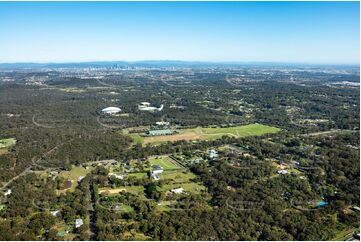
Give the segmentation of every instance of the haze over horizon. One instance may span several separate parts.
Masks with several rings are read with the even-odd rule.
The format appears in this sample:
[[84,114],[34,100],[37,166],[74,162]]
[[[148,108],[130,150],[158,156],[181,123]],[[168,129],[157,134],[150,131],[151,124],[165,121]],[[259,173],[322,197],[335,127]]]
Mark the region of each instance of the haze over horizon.
[[59,63],[101,61],[121,61],[172,60],[210,62],[258,62],[320,64],[359,64],[360,42],[359,2],[0,2],[0,28],[4,36],[0,39],[0,63],[17,63],[21,62],[44,63]]
[[99,65],[104,64],[104,66],[116,64],[120,65],[122,64],[127,65],[127,64],[135,66],[145,64],[149,66],[153,64],[156,66],[174,66],[183,65],[187,66],[198,65],[200,66],[205,65],[217,66],[224,65],[229,65],[240,66],[244,65],[265,66],[331,66],[358,67],[361,65],[358,63],[321,63],[291,62],[255,61],[249,61],[251,62],[243,61],[200,61],[194,60],[190,61],[184,60],[136,60],[132,61],[124,60],[89,60],[85,61],[61,61],[39,62],[26,61],[14,62],[0,62],[0,68],[4,66],[9,67],[15,67],[19,65],[23,66],[24,69],[32,65],[38,65],[41,67],[55,66],[56,67],[64,65],[75,65],[73,66],[84,64],[97,64]]

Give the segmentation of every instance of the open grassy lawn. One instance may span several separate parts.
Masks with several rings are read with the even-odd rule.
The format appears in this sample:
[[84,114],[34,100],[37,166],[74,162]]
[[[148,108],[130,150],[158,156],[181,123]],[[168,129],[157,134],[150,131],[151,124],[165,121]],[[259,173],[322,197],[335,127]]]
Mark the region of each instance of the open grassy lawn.
[[69,171],[64,171],[59,174],[61,176],[65,178],[66,179],[73,180],[77,180],[79,176],[85,176],[91,171],[90,167],[89,169],[85,169],[84,167],[78,166],[73,166],[71,170]]
[[182,167],[181,167],[177,164],[170,158],[167,156],[159,156],[155,157],[150,157],[149,160],[150,164],[153,165],[160,165],[164,170],[177,169],[182,169]]
[[113,194],[117,194],[121,192],[126,192],[127,190],[127,189],[123,187],[121,188],[103,188],[99,189],[98,193],[101,194],[109,194],[109,195]]
[[6,148],[16,144],[16,139],[14,138],[9,138],[7,139],[0,139],[0,148]]
[[336,233],[336,236],[331,240],[334,241],[345,241],[345,240],[350,238],[353,234],[359,231],[359,229],[357,228],[347,228],[349,229],[342,230]]
[[182,140],[190,141],[193,140],[198,140],[202,137],[198,134],[193,132],[189,132],[186,130],[180,130],[182,131],[177,131],[181,133],[170,135],[159,136],[149,137],[145,137],[143,140],[143,144],[149,144],[147,143],[155,144],[159,144],[167,142],[172,142]]
[[275,127],[259,124],[250,124],[248,125],[231,127],[223,128],[205,128],[199,127],[191,129],[177,130],[180,133],[172,135],[157,136],[151,137],[145,137],[143,138],[136,134],[131,134],[131,136],[135,142],[142,142],[143,144],[152,143],[158,144],[163,143],[168,141],[189,140],[213,140],[221,138],[223,136],[232,136],[237,138],[241,137],[252,136],[257,136],[266,134],[271,133],[275,133],[280,131],[280,129]]
[[177,203],[176,201],[162,201],[158,203],[157,206],[157,210],[161,212],[167,211],[171,211],[173,209],[169,206],[171,206]]
[[71,170],[69,171],[62,171],[59,175],[59,176],[64,178],[65,179],[72,180],[72,185],[70,189],[68,190],[73,191],[74,191],[76,186],[77,186],[77,181],[80,176],[86,176],[92,170],[91,168],[85,169],[84,167],[80,166],[73,166]]
[[99,189],[99,194],[106,192],[106,193],[113,194],[117,194],[120,192],[127,192],[131,193],[135,195],[143,196],[144,198],[144,187],[142,186],[121,186],[123,187],[113,188],[103,188]]
[[87,91],[86,89],[76,88],[59,88],[57,89],[64,92],[73,93],[82,93]]
[[135,232],[134,230],[130,231],[127,231],[123,233],[124,239],[126,241],[144,241],[151,240],[151,238],[147,236],[142,233]]
[[169,191],[172,189],[181,187],[182,188],[187,192],[197,194],[199,194],[203,189],[205,192],[206,188],[204,186],[198,183],[192,182],[188,183],[176,184],[170,184],[164,185],[161,187],[159,187],[159,191],[163,191],[164,192]]
[[173,171],[173,170],[171,171],[164,171],[160,176],[162,180],[171,179],[172,181],[172,183],[187,183],[191,181],[189,180],[196,178],[196,175],[191,172],[187,172],[184,170],[179,170]]
[[127,173],[127,176],[130,177],[134,177],[139,179],[143,178],[147,178],[148,176],[146,172],[137,172],[133,173]]
[[257,136],[269,133],[275,133],[279,131],[281,129],[261,124],[250,124],[248,125],[231,127],[223,128],[200,128],[200,127],[193,129],[188,129],[188,133],[189,131],[201,134],[201,139],[208,140],[216,139],[220,138],[225,135],[232,136],[239,138],[240,137],[253,136]]
[[303,175],[304,173],[294,168],[289,169],[289,172],[294,173],[298,175]]
[[52,228],[56,229],[59,233],[60,234],[62,234],[62,236],[57,236],[62,240],[67,240],[65,241],[73,240],[75,236],[75,234],[69,233],[64,232],[67,230],[70,231],[72,231],[73,226],[65,224],[65,222],[63,221],[60,222],[56,223]]
[[125,204],[121,204],[120,209],[121,211],[128,212],[134,211],[134,209],[130,206]]
[[140,136],[140,135],[136,133],[133,133],[128,135],[133,139],[133,143],[136,144],[142,144],[144,140],[144,138]]
[[[114,203],[110,201],[106,201],[102,202],[99,202],[99,205],[105,208],[111,209],[110,208],[123,212],[130,212],[134,211],[133,207],[129,205],[123,204],[125,203],[120,204],[118,203]],[[115,205],[119,206],[116,209]]]

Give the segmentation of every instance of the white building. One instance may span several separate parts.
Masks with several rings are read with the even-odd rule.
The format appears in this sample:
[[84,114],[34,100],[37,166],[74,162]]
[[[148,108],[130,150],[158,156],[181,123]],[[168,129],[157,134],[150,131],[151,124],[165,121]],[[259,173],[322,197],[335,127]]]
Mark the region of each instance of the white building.
[[3,194],[6,196],[10,195],[12,192],[12,191],[13,190],[9,189]]
[[213,159],[218,157],[218,151],[217,151],[213,149],[208,152],[210,158]]
[[106,114],[115,114],[121,112],[121,109],[117,107],[109,107],[102,109],[102,112]]
[[158,175],[152,174],[151,178],[156,181],[160,180],[160,176]]
[[288,174],[289,173],[288,170],[279,170],[278,173],[281,174]]
[[149,105],[151,104],[148,102],[142,102],[140,103],[142,104],[138,105],[138,109],[141,111],[162,111],[162,110],[164,106],[163,104],[159,107],[161,108],[154,107]]
[[86,177],[84,176],[79,176],[77,181],[80,182]]
[[204,161],[203,160],[202,158],[197,158],[190,161],[191,164],[198,164]]
[[160,107],[161,108],[156,109],[159,111],[162,111],[164,107],[163,103]]
[[174,188],[176,189],[171,189],[171,192],[177,194],[181,194],[185,191],[184,190],[183,188]]
[[75,228],[78,228],[83,225],[83,221],[80,217],[79,219],[76,219],[75,222]]
[[156,125],[161,126],[167,126],[171,123],[163,121],[158,121],[160,122],[156,122]]
[[60,210],[55,210],[57,211],[51,211],[51,213],[53,216],[57,216],[60,212]]
[[110,173],[108,174],[109,178],[111,176],[113,176],[118,179],[124,179],[124,175],[118,175],[114,173]]
[[163,168],[159,165],[153,165],[152,168],[152,175],[157,175],[162,173],[163,172]]

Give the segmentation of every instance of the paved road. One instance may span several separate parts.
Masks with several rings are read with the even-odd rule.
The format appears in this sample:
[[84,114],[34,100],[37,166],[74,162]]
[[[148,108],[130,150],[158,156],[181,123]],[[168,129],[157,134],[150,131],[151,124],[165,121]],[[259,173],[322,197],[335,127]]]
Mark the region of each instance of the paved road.
[[89,228],[90,236],[89,240],[92,241],[96,240],[95,239],[96,233],[96,221],[94,208],[95,202],[95,197],[93,193],[91,188],[91,184],[89,182],[89,195],[90,193],[89,202]]

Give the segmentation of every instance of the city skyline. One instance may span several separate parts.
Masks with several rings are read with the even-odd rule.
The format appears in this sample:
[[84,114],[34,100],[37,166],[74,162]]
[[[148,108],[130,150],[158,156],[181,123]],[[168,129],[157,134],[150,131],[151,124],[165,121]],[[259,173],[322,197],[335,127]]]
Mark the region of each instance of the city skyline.
[[212,62],[257,62],[323,64],[359,64],[359,2],[152,2],[0,2],[0,27],[4,36],[0,41],[0,63],[29,62],[38,62],[42,63],[57,62],[168,60]]

